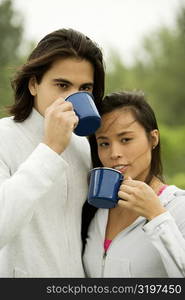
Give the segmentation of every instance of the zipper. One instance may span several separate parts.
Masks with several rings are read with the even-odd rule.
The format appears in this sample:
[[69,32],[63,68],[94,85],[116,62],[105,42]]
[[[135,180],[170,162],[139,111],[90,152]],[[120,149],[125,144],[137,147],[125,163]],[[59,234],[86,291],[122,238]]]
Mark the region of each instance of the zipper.
[[139,216],[141,217],[139,217],[130,225],[125,229],[117,234],[115,238],[112,241],[108,249],[106,250],[108,251],[104,251],[102,258],[101,276],[102,279],[104,277],[104,273],[106,258],[108,254],[108,253],[112,247],[112,243],[113,245],[118,238],[119,240],[119,238],[122,234],[123,236],[127,234],[128,232],[129,231],[135,227],[141,222],[139,222],[141,218],[144,219],[146,218]]
[[106,250],[108,251],[104,251],[102,259],[102,263],[101,274],[101,278],[105,277],[104,276],[104,272],[106,259],[107,255],[110,250],[110,249],[112,246],[112,245],[119,236],[120,235],[123,233],[121,231],[120,234],[119,232],[115,238],[114,238],[109,246],[110,247]]
[[102,261],[101,275],[101,278],[105,277],[104,276],[105,260],[106,260],[107,253],[106,250],[103,254]]

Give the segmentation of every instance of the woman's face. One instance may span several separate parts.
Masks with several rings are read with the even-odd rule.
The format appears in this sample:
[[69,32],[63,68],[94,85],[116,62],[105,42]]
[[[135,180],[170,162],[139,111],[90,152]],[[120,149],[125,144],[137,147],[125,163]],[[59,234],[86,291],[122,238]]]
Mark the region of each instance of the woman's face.
[[98,146],[98,154],[103,166],[113,168],[119,170],[123,174],[137,180],[144,181],[146,178],[150,170],[151,160],[151,156],[152,148],[158,144],[158,130],[154,130],[150,132],[151,138],[148,137],[144,128],[138,123],[133,114],[128,108],[121,108],[105,114],[102,117],[102,121],[101,126],[96,133],[96,138]]

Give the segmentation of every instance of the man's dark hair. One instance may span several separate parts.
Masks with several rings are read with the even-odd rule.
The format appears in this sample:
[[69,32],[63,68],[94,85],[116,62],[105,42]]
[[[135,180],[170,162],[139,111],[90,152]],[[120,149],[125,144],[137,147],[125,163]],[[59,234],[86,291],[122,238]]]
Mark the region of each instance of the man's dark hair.
[[29,56],[27,61],[18,71],[12,81],[12,87],[14,91],[14,104],[9,109],[9,113],[14,116],[14,120],[18,122],[24,121],[30,114],[34,103],[34,99],[29,90],[28,85],[30,78],[34,77],[39,85],[45,72],[49,70],[52,65],[57,59],[64,58],[77,58],[84,59],[90,62],[94,68],[94,80],[93,95],[96,106],[98,107],[104,94],[104,79],[105,75],[102,51],[100,49],[90,38],[79,32],[72,29],[60,29],[45,36],[38,44]]

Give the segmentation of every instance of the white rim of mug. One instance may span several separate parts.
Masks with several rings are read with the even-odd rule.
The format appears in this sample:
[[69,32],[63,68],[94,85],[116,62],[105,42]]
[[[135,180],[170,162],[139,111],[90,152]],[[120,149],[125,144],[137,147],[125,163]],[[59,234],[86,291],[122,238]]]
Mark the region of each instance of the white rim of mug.
[[106,169],[114,171],[121,174],[122,176],[122,173],[118,170],[112,168],[106,167],[98,167],[91,169],[90,172],[97,169]]

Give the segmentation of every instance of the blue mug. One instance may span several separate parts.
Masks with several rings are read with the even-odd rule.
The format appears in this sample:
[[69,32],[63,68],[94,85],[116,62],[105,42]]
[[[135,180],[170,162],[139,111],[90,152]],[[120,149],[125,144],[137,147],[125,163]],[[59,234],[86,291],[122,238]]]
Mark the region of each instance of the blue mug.
[[88,193],[88,200],[87,198],[88,203],[98,208],[112,208],[116,206],[119,199],[118,194],[119,189],[124,177],[120,171],[111,168],[103,167],[98,167],[100,168],[95,168],[90,171],[90,181]]
[[93,133],[100,127],[101,123],[101,118],[95,105],[93,95],[87,92],[77,92],[75,93],[70,95],[64,100],[66,101],[70,101],[72,104],[75,112],[79,119],[79,122],[77,126],[74,130],[74,133],[78,135],[79,136],[88,136]]

